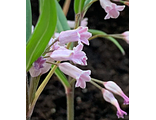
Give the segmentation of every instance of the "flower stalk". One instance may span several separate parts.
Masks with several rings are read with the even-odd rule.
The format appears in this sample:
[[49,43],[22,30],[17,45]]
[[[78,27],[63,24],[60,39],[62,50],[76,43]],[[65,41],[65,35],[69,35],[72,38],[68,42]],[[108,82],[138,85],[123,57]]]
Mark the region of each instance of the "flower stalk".
[[92,84],[101,90],[102,90],[102,87],[98,85],[98,84],[93,81],[92,82],[92,78],[90,82]]
[[[30,107],[29,106],[29,110],[27,114],[27,118],[30,118],[32,114],[34,107],[41,93],[45,87],[51,77],[55,71],[55,70],[57,67],[55,64],[54,66],[48,74],[42,83],[37,90],[35,94],[35,96]],[[58,60],[57,65],[59,62]]]
[[[67,104],[67,120],[74,120],[74,86],[75,88],[74,83],[75,82],[71,82],[70,86],[71,84],[71,88],[67,88],[66,90]],[[70,76],[69,78],[70,80],[68,81],[71,81],[72,80]]]
[[40,78],[40,76],[36,76],[38,77],[31,77],[30,82],[29,95],[29,100],[30,104],[31,104],[35,96],[36,89],[37,89]]
[[29,100],[28,87],[28,80],[26,75],[26,116],[29,110]]
[[71,0],[66,0],[63,7],[63,11],[65,15],[66,16],[68,12]]

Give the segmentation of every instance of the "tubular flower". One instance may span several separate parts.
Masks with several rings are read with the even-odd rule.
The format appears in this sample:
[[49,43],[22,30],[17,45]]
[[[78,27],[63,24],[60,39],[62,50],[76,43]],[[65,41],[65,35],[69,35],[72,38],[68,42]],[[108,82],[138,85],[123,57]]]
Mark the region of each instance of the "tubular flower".
[[89,82],[91,80],[90,73],[91,75],[91,71],[90,70],[86,70],[84,71],[80,69],[75,66],[70,64],[71,63],[65,62],[64,63],[60,63],[58,66],[63,73],[65,73],[65,74],[70,76],[74,78],[75,80],[76,78],[76,82],[75,87],[79,87],[84,88],[86,87],[86,82]]
[[63,61],[70,60],[74,62],[75,64],[86,65],[87,65],[87,61],[86,63],[87,58],[85,52],[82,51],[83,45],[84,44],[78,44],[77,46],[73,48],[73,50],[66,49],[65,47],[60,48],[52,52],[50,56],[53,60],[59,61]]
[[88,32],[88,27],[83,27],[82,26],[78,27],[78,28],[73,30],[69,30],[61,32],[58,38],[60,43],[60,45],[64,45],[69,42],[74,42],[78,41],[80,44],[81,42],[87,45],[89,45],[88,39],[92,36],[92,34]]
[[46,59],[41,56],[41,57],[38,58],[33,64],[29,71],[31,76],[34,77],[36,77],[47,72],[48,72],[51,67],[51,65],[47,63],[46,64]]
[[102,90],[103,98],[108,102],[115,106],[117,110],[117,114],[118,118],[124,118],[124,114],[127,115],[127,113],[125,111],[121,110],[121,109],[118,102],[112,93],[107,90],[103,88]]
[[117,5],[114,3],[113,3],[109,0],[100,0],[100,4],[107,14],[104,19],[117,18],[119,15],[120,14],[119,11],[122,11],[125,7],[125,5]]
[[118,85],[112,81],[107,81],[109,82],[104,82],[104,84],[105,88],[114,93],[120,96],[124,99],[124,103],[122,104],[127,104],[125,105],[129,104],[129,98],[126,96]]

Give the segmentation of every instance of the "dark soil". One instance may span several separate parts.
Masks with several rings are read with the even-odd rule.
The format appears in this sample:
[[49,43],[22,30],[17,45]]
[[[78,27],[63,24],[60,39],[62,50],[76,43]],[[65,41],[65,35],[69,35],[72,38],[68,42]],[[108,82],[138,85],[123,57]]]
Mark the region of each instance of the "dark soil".
[[[90,41],[90,46],[85,46],[84,51],[86,52],[88,59],[88,66],[80,68],[85,69],[90,69],[92,72],[91,77],[99,79],[105,81],[111,80],[117,83],[125,93],[129,97],[129,45],[125,41],[118,39],[118,41],[124,49],[126,54],[122,55],[118,48],[109,40],[100,38],[95,39]],[[87,83],[87,89],[75,88],[75,120],[118,120],[116,114],[116,108],[112,105],[104,100],[100,90],[91,84]],[[66,120],[66,97],[64,89],[62,85],[57,78],[54,74],[40,96],[36,104],[34,111],[32,115],[32,120]],[[100,5],[98,1],[91,6],[85,17],[88,17],[88,27],[91,29],[98,29],[110,34],[119,33],[129,30],[129,9],[127,6],[121,13],[118,19],[114,19],[104,20],[104,16],[107,15]],[[34,0],[31,0],[32,6],[33,21],[33,25],[35,25],[39,15],[38,10],[38,1]],[[123,120],[129,120],[129,110],[129,106],[123,104],[123,99],[118,96],[114,96],[117,98],[120,105],[122,109],[128,113]],[[74,6],[71,6],[70,10],[67,16],[68,20],[74,20],[74,13],[72,7]],[[42,78],[43,80],[46,75],[43,75]],[[62,6],[62,0],[61,1],[60,1]]]

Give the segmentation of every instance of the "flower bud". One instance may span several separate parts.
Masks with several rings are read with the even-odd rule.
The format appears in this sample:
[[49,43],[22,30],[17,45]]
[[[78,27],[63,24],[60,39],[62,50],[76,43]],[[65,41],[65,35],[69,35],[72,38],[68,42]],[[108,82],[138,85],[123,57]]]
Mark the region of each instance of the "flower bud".
[[117,110],[117,114],[118,118],[124,118],[124,114],[127,115],[127,113],[125,111],[121,110],[121,109],[118,102],[114,96],[111,92],[103,88],[102,90],[103,98],[108,102],[115,106]]
[[124,99],[124,103],[122,104],[129,104],[129,98],[125,95],[121,89],[116,83],[112,81],[107,81],[109,82],[104,82],[104,85],[106,89],[120,96]]
[[126,32],[122,33],[123,36],[125,41],[129,44],[129,31],[124,31]]

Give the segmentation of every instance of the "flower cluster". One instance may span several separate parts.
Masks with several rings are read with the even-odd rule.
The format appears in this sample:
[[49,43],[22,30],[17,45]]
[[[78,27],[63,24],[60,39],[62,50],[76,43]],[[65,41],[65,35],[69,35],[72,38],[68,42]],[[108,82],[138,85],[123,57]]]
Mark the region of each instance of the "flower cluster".
[[[37,59],[33,64],[29,71],[32,77],[36,77],[45,73],[48,72],[51,67],[51,64],[56,61],[60,61],[62,62],[58,64],[59,69],[65,74],[70,76],[71,77],[76,80],[76,82],[75,87],[86,88],[86,82],[90,82],[91,80],[91,70],[82,70],[67,61],[69,61],[75,64],[83,65],[83,66],[87,65],[87,58],[86,54],[83,50],[84,45],[83,44],[89,45],[89,41],[88,40],[92,35],[92,34],[88,32],[88,27],[86,27],[86,19],[81,22],[82,25],[85,20],[85,25],[84,25],[72,30],[63,31],[60,33],[55,33],[53,38],[51,38],[48,44],[49,45],[48,49],[49,48],[44,57],[42,56]],[[103,82],[104,88],[101,89],[103,96],[104,99],[108,102],[115,106],[117,110],[117,114],[118,118],[124,118],[124,115],[127,115],[127,113],[121,109],[119,104],[117,100],[114,96],[113,93],[118,95],[122,97],[124,99],[124,103],[122,104],[126,105],[129,104],[129,98],[128,98],[117,84],[111,81],[107,81],[109,82]],[[123,10],[125,6],[118,6],[114,3],[113,3],[108,0],[100,0],[100,3],[107,13],[105,19],[113,18],[117,18],[119,15],[119,11]],[[127,31],[121,34],[124,39],[128,44],[129,42],[129,31]],[[66,44],[71,42],[78,42],[77,46],[73,47],[73,49],[68,49]],[[68,24],[72,26],[69,27],[72,27],[75,23],[71,21],[68,21]],[[32,33],[34,28],[35,27],[32,27]]]
[[[45,56],[47,58],[40,57],[34,62],[30,70],[29,71],[32,77],[37,77],[37,76],[45,73],[49,70],[51,66],[50,62],[59,61],[71,61],[75,64],[83,65],[87,65],[87,57],[84,51],[82,51],[84,45],[83,44],[89,45],[89,41],[88,40],[92,35],[92,34],[88,32],[88,27],[85,27],[81,26],[76,29],[72,30],[62,31],[59,35],[58,33],[56,34],[55,35],[56,38],[51,38],[49,42],[49,45],[51,45],[49,51],[51,51],[52,52],[48,52]],[[90,81],[91,79],[90,77],[91,71],[89,70],[84,71],[71,64],[67,62],[63,62],[65,63],[61,63],[58,65],[61,71],[66,74],[72,77],[77,80],[75,86],[76,87],[86,88],[86,82]],[[66,44],[70,42],[78,42],[78,45],[71,50],[70,50],[66,48]],[[47,57],[48,56],[50,57]]]
[[[79,65],[86,66],[87,64],[87,59],[88,59],[86,54],[83,50],[84,44],[88,46],[89,46],[89,39],[92,35],[88,30],[87,23],[88,25],[88,18],[83,19],[84,15],[84,14],[88,8],[94,1],[90,2],[88,2],[88,5],[84,6],[82,12],[77,13],[80,14],[80,18],[76,24],[75,21],[72,21],[68,20],[67,22],[70,28],[75,28],[80,22],[80,26],[78,28],[70,30],[62,31],[59,33],[54,33],[54,34],[49,41],[49,42],[45,50],[39,58],[34,62],[29,70],[29,72],[31,76],[35,81],[36,77],[40,76],[39,77],[50,70],[52,66],[53,63],[55,66],[54,68],[58,68],[65,74],[73,78],[73,81],[67,84],[69,85],[64,84],[65,86],[65,90],[70,91],[71,94],[73,90],[70,85],[76,84],[75,85],[75,87],[79,87],[83,89],[86,88],[86,83],[89,82],[96,86],[96,87],[100,89],[100,92],[102,92],[104,100],[110,103],[116,107],[117,111],[117,114],[116,112],[118,118],[124,118],[124,115],[127,115],[127,113],[121,109],[117,99],[115,98],[113,94],[119,95],[119,96],[123,98],[123,105],[128,105],[129,103],[129,99],[117,84],[112,81],[102,82],[104,81],[99,81],[95,79],[91,78],[91,70],[82,70],[75,65]],[[119,17],[120,13],[120,11],[123,11],[126,5],[129,6],[129,1],[115,0],[99,0],[101,7],[105,10],[106,14],[107,15],[103,18],[105,19],[109,19],[111,18],[115,19]],[[124,33],[118,34],[103,35],[102,37],[106,37],[109,36],[111,37],[123,39],[125,41],[129,44],[129,31],[125,31]],[[93,39],[97,37],[101,37],[101,33],[97,31],[91,30],[90,30],[93,34],[94,36],[90,39]],[[38,83],[34,85],[36,88],[30,87],[30,92],[35,93]],[[45,84],[41,84],[39,88],[40,93],[43,89]],[[48,76],[52,76],[52,74],[50,73],[54,73],[54,69],[52,69],[48,75]],[[32,97],[33,98],[35,94],[30,94],[28,97],[28,99]],[[119,2],[123,4],[125,5],[118,5],[113,2]],[[100,83],[104,86],[102,87],[94,82],[96,82]],[[48,81],[50,77],[46,77],[44,81]],[[32,34],[34,30],[34,26],[33,25],[31,30]],[[67,99],[68,103],[73,103],[74,102],[70,102],[71,101]],[[70,92],[66,92],[67,93],[67,97],[68,99],[69,95],[68,93]],[[34,80],[30,85],[30,86],[34,84]],[[73,105],[68,104],[67,105],[71,106]],[[70,81],[66,81],[66,83],[68,82]],[[76,83],[72,82],[76,81]],[[35,106],[31,106],[29,107],[33,107]],[[67,107],[68,109],[71,107]],[[29,104],[29,100],[28,103]]]

